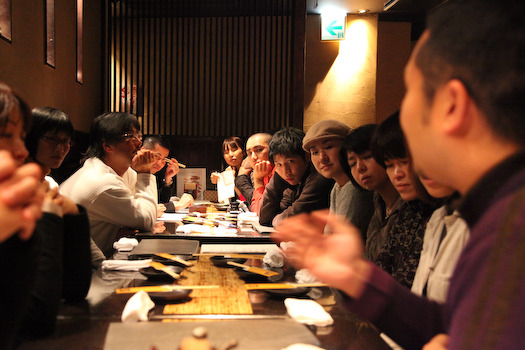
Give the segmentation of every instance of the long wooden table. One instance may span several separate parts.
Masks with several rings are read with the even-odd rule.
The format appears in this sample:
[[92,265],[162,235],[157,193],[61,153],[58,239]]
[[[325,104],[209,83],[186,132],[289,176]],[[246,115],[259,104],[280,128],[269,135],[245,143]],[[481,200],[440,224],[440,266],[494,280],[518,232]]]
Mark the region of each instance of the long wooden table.
[[[97,271],[93,276],[91,288],[86,301],[79,303],[62,305],[55,333],[50,337],[36,341],[24,343],[20,349],[68,349],[72,348],[93,349],[102,349],[110,322],[119,322],[123,308],[132,294],[115,294],[114,289],[120,287],[139,286],[151,284],[136,274],[126,275],[121,273]],[[199,261],[193,266],[186,269],[178,283],[186,285],[201,285],[218,284],[222,288],[205,290],[193,290],[191,302],[171,305],[156,305],[150,316],[154,321],[180,319],[200,319],[219,314],[233,319],[266,318],[288,318],[282,299],[269,297],[260,302],[250,303],[246,289],[243,283],[231,269],[221,269],[213,266],[207,257],[200,257]],[[335,322],[333,326],[312,329],[324,349],[389,349],[373,326],[336,305],[327,307]],[[173,349],[177,348],[175,343]]]

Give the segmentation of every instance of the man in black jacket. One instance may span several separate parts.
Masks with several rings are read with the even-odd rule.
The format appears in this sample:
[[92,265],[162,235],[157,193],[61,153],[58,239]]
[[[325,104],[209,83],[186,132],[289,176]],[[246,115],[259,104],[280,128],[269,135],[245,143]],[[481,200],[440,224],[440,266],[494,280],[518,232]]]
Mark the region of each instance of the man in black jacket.
[[305,134],[301,130],[293,128],[283,128],[274,134],[269,143],[269,158],[275,167],[275,173],[265,189],[259,214],[261,225],[277,225],[285,218],[301,213],[328,208],[330,199],[330,192],[333,185],[333,181],[322,176],[316,171],[310,161],[309,154],[302,149],[302,142]]

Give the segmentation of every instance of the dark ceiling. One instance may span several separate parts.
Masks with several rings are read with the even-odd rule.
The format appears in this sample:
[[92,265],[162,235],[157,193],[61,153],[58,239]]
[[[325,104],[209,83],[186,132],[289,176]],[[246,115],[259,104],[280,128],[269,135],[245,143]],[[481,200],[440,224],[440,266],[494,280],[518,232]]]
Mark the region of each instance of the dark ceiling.
[[[246,15],[255,16],[275,14],[280,15],[290,13],[293,9],[296,0],[168,0],[110,0],[119,5],[114,15],[118,16],[124,12],[130,11],[135,17],[177,17],[238,16]],[[426,14],[434,8],[447,0],[397,0],[350,0],[305,0],[308,14],[319,14],[325,6],[343,9],[348,13],[356,13],[360,9],[367,9],[372,13],[378,14],[380,21],[391,21],[410,22],[412,26],[412,37],[415,41],[424,29]],[[384,11],[385,3],[390,2],[394,3],[388,10]]]
[[393,7],[384,13],[426,13],[445,1],[446,0],[399,0]]
[[389,21],[410,22],[412,25],[412,36],[413,40],[417,39],[425,28],[425,19],[428,12],[447,0],[352,0],[306,0],[307,12],[310,14],[320,14],[327,9],[335,9],[339,11],[344,11],[347,13],[356,14],[361,10],[366,10],[370,13],[378,14],[380,21]]
[[425,20],[428,13],[441,4],[448,0],[399,0],[396,4],[386,11],[379,13],[379,21],[387,21],[410,22],[412,25],[412,40],[417,40],[425,28]]

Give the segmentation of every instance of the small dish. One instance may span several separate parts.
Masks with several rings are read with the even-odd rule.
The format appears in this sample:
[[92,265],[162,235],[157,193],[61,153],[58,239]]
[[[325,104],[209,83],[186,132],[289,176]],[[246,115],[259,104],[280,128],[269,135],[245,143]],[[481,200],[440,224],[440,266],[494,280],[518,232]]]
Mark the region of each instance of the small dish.
[[302,296],[306,294],[310,291],[310,288],[306,287],[295,287],[297,288],[285,289],[269,289],[265,290],[267,293],[274,297],[279,298],[294,297],[298,297]]
[[230,207],[230,205],[228,204],[214,204],[215,209],[219,210],[220,211],[227,211]]
[[223,268],[231,268],[235,267],[233,265],[229,265],[228,262],[233,262],[242,264],[243,263],[247,261],[247,259],[241,258],[229,258],[222,256],[217,255],[219,256],[214,256],[210,257],[210,260],[215,266]]
[[192,289],[177,289],[167,292],[148,292],[148,294],[153,301],[160,303],[179,302],[188,301],[192,299],[188,296],[192,293]]
[[[145,267],[147,268],[143,268],[139,269],[139,272],[148,278],[148,280],[161,282],[170,281],[170,282],[174,280],[174,278],[168,274],[162,271],[156,269],[152,267]],[[184,269],[178,266],[169,266],[167,267],[176,273],[179,273]]]

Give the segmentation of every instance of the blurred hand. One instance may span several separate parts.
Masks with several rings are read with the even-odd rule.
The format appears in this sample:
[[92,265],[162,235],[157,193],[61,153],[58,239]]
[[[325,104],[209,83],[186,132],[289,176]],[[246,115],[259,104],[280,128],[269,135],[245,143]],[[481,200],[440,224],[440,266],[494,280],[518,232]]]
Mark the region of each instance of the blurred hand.
[[156,160],[154,153],[149,150],[142,148],[137,153],[134,157],[132,161],[131,166],[137,173],[150,173],[152,167]]
[[194,199],[190,194],[186,193],[185,193],[181,196],[180,200],[175,203],[175,210],[179,210],[190,207],[191,206],[194,204]]
[[44,188],[40,182],[42,175],[40,167],[35,164],[27,164],[18,168],[10,152],[2,150],[0,153],[0,243],[17,233],[21,239],[27,239],[31,237],[37,220],[42,216],[42,206],[44,195]]
[[157,218],[162,216],[165,213],[166,209],[165,205],[163,204],[157,204]]
[[153,231],[153,233],[157,233],[156,234],[165,232],[166,230],[166,229],[165,225],[163,221],[157,221],[154,226]]
[[171,162],[167,164],[167,166],[165,176],[165,180],[166,184],[171,184],[173,178],[180,170],[177,159],[171,158]]
[[220,178],[220,174],[217,172],[212,172],[210,176],[210,180],[213,184],[217,184]]
[[63,202],[63,198],[59,195],[59,190],[57,187],[53,188],[52,189],[47,181],[43,181],[42,184],[44,187],[45,191],[44,198],[44,202],[50,202],[54,203],[57,207],[62,207]]
[[126,227],[121,227],[118,231],[116,236],[116,240],[118,240],[123,237],[132,237],[139,233],[139,230],[134,228]]
[[248,158],[245,158],[242,163],[239,169],[238,174],[239,175],[250,175],[253,169],[250,162]]
[[254,178],[257,179],[262,179],[270,174],[272,170],[272,164],[268,161],[260,161],[255,164],[254,169]]
[[44,179],[43,184],[45,190],[44,201],[49,201],[53,203],[57,206],[61,208],[62,215],[75,215],[79,214],[78,206],[68,197],[61,195],[59,191],[58,187],[50,188],[49,183]]
[[[332,286],[342,290],[352,297],[360,297],[370,272],[369,263],[362,258],[363,244],[358,229],[335,215],[330,215],[328,209],[307,214],[300,214],[284,220],[277,228],[277,232],[272,234],[271,238],[277,241],[294,242],[294,244],[287,247],[286,254],[288,260],[296,267],[309,269],[313,275]],[[324,235],[324,228],[326,224],[330,225],[335,233],[330,235]]]
[[448,346],[449,337],[445,334],[438,334],[429,341],[423,348],[423,350],[446,350]]

